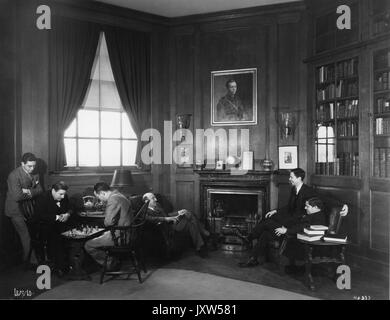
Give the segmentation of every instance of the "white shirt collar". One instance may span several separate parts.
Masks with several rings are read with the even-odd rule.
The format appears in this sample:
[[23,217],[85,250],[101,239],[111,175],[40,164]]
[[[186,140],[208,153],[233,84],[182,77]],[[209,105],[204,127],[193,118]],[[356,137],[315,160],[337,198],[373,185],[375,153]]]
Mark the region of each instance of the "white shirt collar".
[[298,194],[300,190],[303,185],[303,182],[301,185],[296,187],[296,194]]

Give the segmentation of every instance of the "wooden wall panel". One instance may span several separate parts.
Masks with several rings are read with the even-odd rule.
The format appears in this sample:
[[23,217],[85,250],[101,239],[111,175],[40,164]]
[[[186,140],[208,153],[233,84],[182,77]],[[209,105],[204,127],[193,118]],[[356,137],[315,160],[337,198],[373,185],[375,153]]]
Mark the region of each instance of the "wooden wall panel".
[[184,208],[198,214],[195,210],[194,199],[193,195],[195,186],[194,181],[177,181],[176,184],[176,202],[175,206],[174,206],[176,210],[179,210]]
[[389,193],[382,192],[376,191],[371,191],[370,204],[371,202],[370,222],[370,249],[377,250],[389,254],[389,228],[390,200]]

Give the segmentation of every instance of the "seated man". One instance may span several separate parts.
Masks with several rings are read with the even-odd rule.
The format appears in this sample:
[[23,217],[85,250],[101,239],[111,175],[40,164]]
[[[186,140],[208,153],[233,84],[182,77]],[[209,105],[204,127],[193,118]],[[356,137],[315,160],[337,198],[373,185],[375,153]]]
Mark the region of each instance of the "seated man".
[[261,236],[258,240],[258,242],[253,251],[251,258],[252,264],[244,263],[240,263],[240,267],[250,267],[258,264],[264,261],[267,246],[270,241],[285,234],[292,235],[296,236],[296,234],[303,231],[303,229],[308,227],[311,225],[326,225],[326,219],[325,215],[323,211],[324,207],[323,201],[316,197],[313,197],[305,202],[305,207],[306,213],[302,216],[297,218],[293,221],[291,220],[284,226],[279,227],[274,230],[268,229],[262,232]]
[[[54,264],[55,272],[61,275],[66,271],[67,267],[65,260],[65,252],[61,235],[67,228],[66,224],[72,212],[67,195],[66,195],[68,187],[62,180],[52,185],[52,188],[48,191],[38,196],[35,203],[35,215],[32,222],[35,233],[39,233],[42,240],[47,242],[48,257]],[[43,243],[40,243],[38,248],[36,250],[42,261],[44,257]]]
[[[149,201],[148,210],[146,216],[147,221],[157,224],[163,224],[169,228],[177,232],[185,232],[189,234],[195,247],[197,254],[204,259],[207,255],[207,250],[205,244],[204,238],[207,238],[210,234],[201,224],[196,216],[188,210],[184,209],[174,212],[166,214],[158,202],[157,199],[153,193],[146,193],[143,197],[144,202]],[[169,232],[169,229],[163,228],[163,232]]]
[[[289,181],[292,186],[287,207],[285,207],[279,210],[272,210],[265,215],[265,220],[259,222],[248,236],[243,236],[237,229],[236,231],[237,235],[241,237],[244,241],[249,242],[258,238],[257,245],[254,249],[254,252],[247,262],[238,264],[242,267],[252,267],[258,265],[259,261],[255,257],[257,256],[256,251],[261,249],[257,247],[261,246],[260,241],[263,232],[268,231],[273,231],[280,227],[293,224],[294,222],[305,214],[305,204],[308,199],[316,196],[315,190],[303,182],[305,175],[305,171],[299,168],[291,170]],[[348,211],[348,206],[344,204],[342,213],[346,215]]]
[[[106,203],[104,224],[106,227],[113,226],[129,226],[133,218],[133,213],[131,209],[129,200],[117,190],[111,190],[108,184],[104,182],[100,182],[94,185],[94,194],[101,201]],[[106,246],[113,246],[114,244],[111,233],[110,231],[106,231],[103,235],[89,240],[85,243],[84,247],[86,251],[99,265],[103,265],[106,257],[105,252],[100,248]],[[117,271],[120,267],[120,262],[110,258],[107,262],[107,271]]]

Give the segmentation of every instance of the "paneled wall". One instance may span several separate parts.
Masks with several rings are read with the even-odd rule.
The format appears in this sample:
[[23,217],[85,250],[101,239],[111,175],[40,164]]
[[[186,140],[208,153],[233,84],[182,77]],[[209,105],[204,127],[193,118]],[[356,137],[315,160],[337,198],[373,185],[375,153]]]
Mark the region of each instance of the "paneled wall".
[[[302,61],[305,55],[306,39],[299,36],[306,28],[301,4],[286,6],[273,6],[269,8],[253,10],[249,13],[241,11],[236,11],[229,14],[202,15],[187,19],[178,19],[171,32],[170,67],[170,89],[169,94],[172,120],[179,113],[189,113],[193,114],[190,130],[198,129],[249,129],[249,149],[254,152],[255,162],[255,169],[260,169],[259,161],[267,156],[273,160],[276,169],[278,158],[278,145],[289,144],[299,145],[300,166],[306,167],[306,114],[301,112],[300,126],[294,138],[287,141],[279,139],[275,112],[279,108],[295,110],[305,110],[306,69]],[[257,105],[258,121],[257,125],[221,127],[211,126],[211,71],[242,69],[244,68],[257,68]],[[186,206],[199,213],[199,176],[190,169],[177,168],[174,164],[171,169],[170,194],[175,204],[179,206],[179,199],[188,199],[187,189],[192,189],[191,199]],[[277,206],[278,199],[277,182],[271,184],[271,207]],[[194,159],[202,158],[194,148]],[[230,141],[223,141],[222,145],[229,145]],[[206,145],[202,147],[206,150],[211,146]],[[218,150],[216,145],[216,155]],[[240,155],[240,145],[238,151]]]

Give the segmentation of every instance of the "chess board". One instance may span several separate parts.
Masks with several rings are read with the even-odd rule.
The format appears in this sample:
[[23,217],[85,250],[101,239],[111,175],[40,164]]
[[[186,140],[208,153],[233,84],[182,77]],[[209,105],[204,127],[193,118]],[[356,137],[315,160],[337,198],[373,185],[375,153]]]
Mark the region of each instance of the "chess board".
[[80,212],[79,215],[83,217],[99,217],[104,218],[105,214],[104,216],[104,211],[86,211],[84,212]]
[[103,228],[90,227],[86,227],[81,230],[76,228],[74,228],[66,231],[62,233],[63,236],[70,239],[86,239],[95,237],[103,233],[105,229]]

